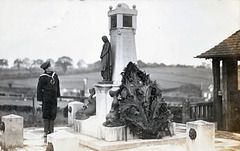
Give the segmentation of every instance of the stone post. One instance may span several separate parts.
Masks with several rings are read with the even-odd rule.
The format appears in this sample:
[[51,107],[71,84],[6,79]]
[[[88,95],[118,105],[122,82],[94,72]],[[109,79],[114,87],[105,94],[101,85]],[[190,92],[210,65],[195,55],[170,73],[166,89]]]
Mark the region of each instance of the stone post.
[[176,133],[176,123],[174,122],[170,122],[169,124],[169,128],[171,135],[175,135]]
[[48,142],[52,143],[54,149],[52,150],[57,151],[78,151],[79,149],[79,140],[76,135],[73,134],[64,130],[62,130],[57,132],[56,132],[48,135],[47,138]]
[[2,116],[2,122],[4,122],[5,128],[4,132],[3,133],[3,149],[6,150],[10,149],[11,148],[19,147],[23,147],[23,117],[17,115],[11,114],[10,115],[4,116]]
[[215,124],[213,123],[208,122],[200,120],[196,121],[187,123],[187,129],[186,134],[187,132],[186,141],[186,151],[214,151],[215,149]]
[[113,99],[109,94],[109,90],[112,89],[113,85],[111,84],[97,84],[95,85],[96,91],[96,116],[103,117],[104,119],[109,112],[110,111]]
[[73,120],[74,122],[76,112],[80,109],[84,107],[82,106],[85,105],[81,102],[76,101],[68,103],[68,123],[69,125],[73,124]]

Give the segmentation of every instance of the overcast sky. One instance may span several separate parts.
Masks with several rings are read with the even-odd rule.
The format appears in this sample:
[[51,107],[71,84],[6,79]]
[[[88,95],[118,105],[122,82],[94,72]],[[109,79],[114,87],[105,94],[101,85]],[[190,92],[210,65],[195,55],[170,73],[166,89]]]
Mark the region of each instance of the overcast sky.
[[[109,11],[109,6],[116,7],[118,3],[125,3],[131,8],[135,4],[138,11],[136,36],[137,59],[146,62],[153,62],[169,64],[176,64],[199,65],[206,60],[202,59],[196,59],[195,56],[210,49],[240,29],[240,0],[136,0],[138,1],[128,0],[121,1],[115,0],[87,0],[83,1],[77,0],[0,0],[0,59],[4,58],[9,60],[10,66],[16,58],[22,59],[27,57],[31,59],[41,59],[45,60],[49,58],[56,60],[60,57],[65,56],[69,56],[76,62],[82,58],[86,63],[92,63],[101,59],[99,58],[103,43],[101,37],[106,34],[109,37],[107,12]],[[212,63],[208,60],[207,63]]]

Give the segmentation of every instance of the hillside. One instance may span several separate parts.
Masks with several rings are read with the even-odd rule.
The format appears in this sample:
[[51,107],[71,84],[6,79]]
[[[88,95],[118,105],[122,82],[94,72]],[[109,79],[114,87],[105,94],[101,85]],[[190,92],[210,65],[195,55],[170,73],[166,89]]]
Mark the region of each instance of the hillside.
[[194,68],[176,67],[163,67],[159,68],[143,68],[142,71],[143,69],[146,73],[150,74],[150,78],[153,80],[157,80],[158,83],[162,89],[166,89],[179,87],[182,85],[188,84],[192,84],[200,86],[202,85],[203,87],[207,86],[212,83],[212,73],[211,69],[199,68]]
[[[151,80],[156,80],[162,89],[167,89],[179,87],[182,85],[188,84],[192,84],[200,86],[200,85],[204,86],[208,85],[212,83],[212,74],[211,69],[199,68],[174,67],[158,67],[156,68],[141,68],[141,70],[145,71],[145,72],[150,75]],[[87,88],[90,88],[94,86],[97,82],[101,81],[101,79],[100,72],[91,72],[89,73],[83,73],[71,75],[59,75],[59,78],[61,82],[61,88],[72,89],[83,89],[83,85],[84,85],[83,79],[87,78],[88,79]],[[38,79],[39,78],[26,78],[22,79],[10,79],[4,80],[3,78],[0,82],[0,86],[4,87],[8,87],[8,83],[10,82],[12,83],[12,87],[18,87],[31,88],[35,89],[37,85]]]

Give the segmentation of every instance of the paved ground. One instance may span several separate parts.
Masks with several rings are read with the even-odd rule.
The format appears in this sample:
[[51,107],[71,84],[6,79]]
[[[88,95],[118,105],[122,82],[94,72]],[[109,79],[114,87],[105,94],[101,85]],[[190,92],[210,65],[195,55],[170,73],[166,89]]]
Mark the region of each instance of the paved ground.
[[[24,131],[24,147],[22,148],[18,148],[10,150],[12,151],[45,151],[47,143],[45,141],[44,143],[43,133],[43,129],[41,128],[36,128],[32,127],[34,128],[25,128]],[[159,150],[164,151],[186,151],[185,147],[185,143],[183,143],[184,139],[182,138],[185,136],[184,127],[179,129],[178,130],[179,141],[171,141],[171,143],[166,143],[167,141],[160,145],[160,144],[153,143],[151,142],[136,146],[134,148],[130,149],[126,149],[123,151],[155,151]],[[240,151],[240,134],[236,133],[232,133],[223,131],[216,131],[215,138],[215,151]],[[71,132],[72,130],[71,128],[67,127],[57,127],[56,126],[55,131],[56,132],[60,130],[65,130]],[[79,151],[93,151],[95,150],[80,145],[79,147]],[[132,140],[135,141],[137,140]]]

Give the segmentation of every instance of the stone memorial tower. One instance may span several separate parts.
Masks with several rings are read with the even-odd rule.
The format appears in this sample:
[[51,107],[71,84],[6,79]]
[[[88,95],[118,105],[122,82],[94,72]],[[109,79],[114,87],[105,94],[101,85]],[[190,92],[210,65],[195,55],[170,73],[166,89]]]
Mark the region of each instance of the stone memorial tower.
[[115,141],[124,139],[124,126],[116,127],[106,127],[101,124],[106,121],[106,117],[110,110],[111,110],[113,99],[109,94],[110,90],[114,91],[118,89],[121,83],[121,78],[122,80],[121,74],[129,62],[137,63],[136,50],[135,42],[136,24],[136,20],[137,12],[136,7],[137,6],[133,5],[133,9],[129,9],[128,5],[121,3],[117,5],[116,9],[112,9],[112,6],[108,7],[111,9],[108,12],[111,50],[111,54],[113,62],[111,62],[113,65],[113,73],[112,78],[106,79],[94,85],[96,92],[96,115],[89,118],[85,120],[78,120],[74,119],[73,122],[75,130],[84,134],[108,141]]
[[112,78],[114,83],[116,84],[120,84],[121,80],[121,76],[120,74],[130,61],[134,62],[132,63],[137,63],[136,51],[135,36],[136,32],[137,20],[136,15],[137,17],[138,12],[135,5],[133,5],[133,9],[130,9],[128,5],[123,3],[119,3],[116,8],[117,9],[112,9],[112,6],[109,7],[110,10],[108,12],[109,23],[110,41],[114,60],[113,65],[113,73]]

